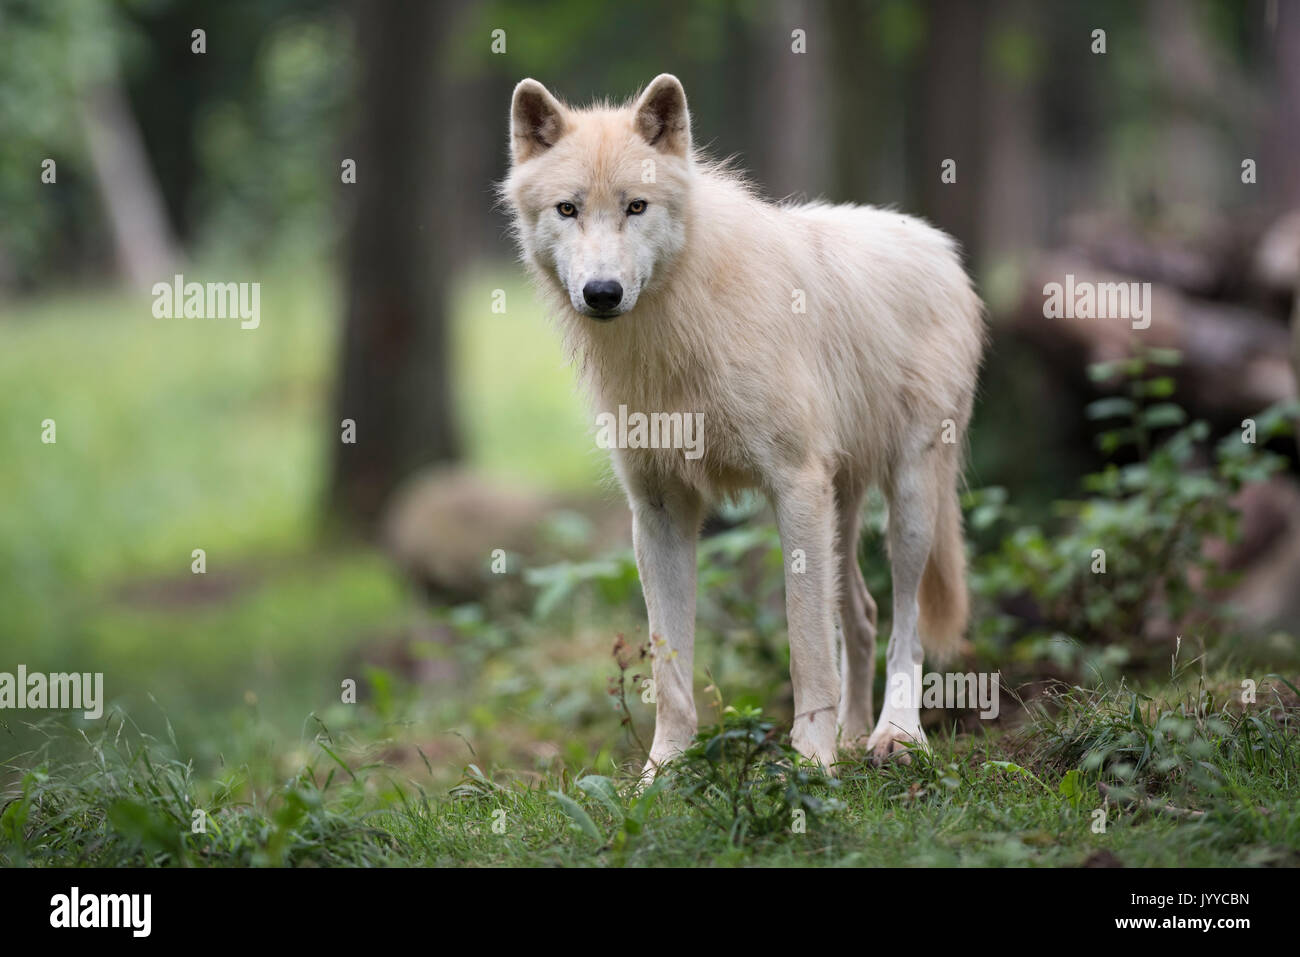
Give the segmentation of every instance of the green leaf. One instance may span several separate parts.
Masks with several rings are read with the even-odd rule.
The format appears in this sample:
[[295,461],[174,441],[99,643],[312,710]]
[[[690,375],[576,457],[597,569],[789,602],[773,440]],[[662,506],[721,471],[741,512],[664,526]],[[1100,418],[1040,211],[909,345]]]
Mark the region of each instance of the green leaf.
[[1028,769],[1012,762],[1008,761],[987,760],[983,763],[985,768],[992,767],[1007,771],[1027,777],[1046,790],[1051,793],[1050,788]]
[[639,825],[643,825],[650,811],[666,787],[665,779],[661,777],[655,779],[653,783],[633,802],[629,817]]
[[1079,808],[1084,798],[1083,773],[1077,769],[1073,769],[1066,773],[1059,785],[1059,792],[1073,808]]
[[22,780],[22,793],[20,798],[9,803],[0,816],[0,835],[19,847],[24,844],[24,830],[31,805],[32,795],[37,779],[34,773],[27,773]]
[[604,839],[600,831],[590,817],[580,805],[567,795],[557,791],[550,791],[550,795],[556,800],[567,815],[572,819],[574,828],[578,830],[602,844]]
[[136,840],[150,850],[177,853],[180,843],[179,828],[146,804],[122,798],[115,801],[108,807],[107,816],[110,826],[120,834]]
[[1141,419],[1143,425],[1149,429],[1180,426],[1186,421],[1187,417],[1183,409],[1178,405],[1171,403],[1158,403],[1147,408],[1142,412]]
[[1175,381],[1171,377],[1161,376],[1142,383],[1141,391],[1147,398],[1167,398],[1175,393]]
[[1164,348],[1151,348],[1146,351],[1144,358],[1152,364],[1175,367],[1182,363],[1182,354],[1178,349]]
[[1111,379],[1120,374],[1124,367],[1124,360],[1110,360],[1112,361],[1099,362],[1091,364],[1087,367],[1087,373],[1090,380],[1094,382],[1103,382]]
[[539,595],[535,604],[533,614],[536,619],[543,620],[549,618],[554,611],[568,596],[571,590],[571,582],[563,579],[557,579],[550,582]]
[[985,766],[989,766],[1022,774],[1028,773],[1026,769],[1021,766],[1009,761],[999,760],[988,760],[984,762]]
[[1093,401],[1086,406],[1085,413],[1089,419],[1096,421],[1113,418],[1127,417],[1132,415],[1136,409],[1136,404],[1130,398],[1119,396],[1112,396]]
[[596,775],[587,775],[577,781],[576,786],[586,794],[600,802],[616,820],[622,820],[624,816],[624,811],[619,801],[619,797],[615,783],[607,777]]

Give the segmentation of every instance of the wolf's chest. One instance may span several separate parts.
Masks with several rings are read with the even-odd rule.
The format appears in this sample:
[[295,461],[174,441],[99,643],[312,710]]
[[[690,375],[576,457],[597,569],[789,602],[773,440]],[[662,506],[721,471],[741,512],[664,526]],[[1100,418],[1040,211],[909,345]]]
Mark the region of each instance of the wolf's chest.
[[617,388],[604,391],[596,404],[595,437],[597,446],[614,452],[626,467],[638,472],[674,478],[696,488],[710,498],[754,485],[757,480],[747,439],[753,437],[739,424],[728,405],[712,396],[656,389]]

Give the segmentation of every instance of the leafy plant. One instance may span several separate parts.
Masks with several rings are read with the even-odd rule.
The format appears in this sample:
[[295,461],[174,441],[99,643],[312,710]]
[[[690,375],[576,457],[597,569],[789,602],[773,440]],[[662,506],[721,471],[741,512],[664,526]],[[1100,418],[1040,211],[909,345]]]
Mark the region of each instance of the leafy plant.
[[305,764],[286,781],[260,793],[248,786],[249,768],[231,768],[226,779],[199,780],[191,761],[180,759],[173,734],[164,743],[140,731],[116,711],[95,734],[79,732],[73,741],[62,740],[67,731],[49,721],[48,752],[63,753],[77,741],[87,754],[76,762],[45,755],[47,763],[23,776],[18,792],[0,792],[0,863],[41,865],[53,862],[84,865],[109,861],[119,866],[198,866],[214,863],[236,866],[331,865],[383,862],[393,846],[387,832],[369,825],[362,807],[372,766],[351,768],[335,753],[329,732],[322,727],[313,745],[328,760]]
[[[1029,761],[1045,773],[1066,772],[1059,791],[1073,803],[1083,800],[1084,782],[1109,786],[1112,793],[1132,799],[1175,790],[1192,801],[1233,786],[1223,769],[1232,766],[1275,779],[1283,786],[1294,786],[1300,773],[1300,756],[1296,735],[1300,714],[1296,701],[1284,699],[1278,685],[1257,704],[1246,705],[1207,685],[1202,676],[1193,687],[1179,691],[1174,679],[1169,694],[1156,698],[1123,685],[1099,690],[1063,685],[1030,705],[1032,720],[1020,736],[1032,744]],[[1273,676],[1295,694],[1294,685],[1279,676]]]
[[[1240,518],[1231,501],[1245,483],[1263,481],[1284,466],[1284,458],[1262,447],[1268,439],[1293,431],[1296,404],[1275,406],[1257,417],[1257,441],[1253,444],[1231,434],[1210,450],[1208,424],[1186,421],[1185,412],[1171,401],[1175,381],[1164,372],[1178,361],[1178,354],[1154,349],[1145,355],[1092,366],[1090,373],[1097,382],[1120,378],[1124,394],[1101,399],[1087,407],[1091,419],[1112,424],[1098,435],[1098,444],[1106,454],[1130,453],[1132,461],[1111,463],[1082,481],[1087,498],[1056,503],[1057,522],[1050,530],[1031,523],[1011,530],[996,549],[974,562],[972,585],[995,612],[980,617],[980,636],[1003,647],[1014,642],[1024,657],[1051,657],[1067,668],[1087,662],[1101,669],[1122,664],[1136,647],[1134,638],[1167,639],[1178,633],[1193,634],[1206,644],[1220,635],[1230,619],[1215,593],[1232,582],[1206,545],[1211,539],[1234,541]],[[1017,515],[1005,506],[1005,495],[968,496],[972,525],[980,530]],[[1101,653],[1090,653],[1080,644],[1104,647]]]
[[622,864],[634,844],[644,832],[650,815],[666,786],[664,779],[657,780],[645,788],[631,787],[626,789],[628,796],[624,798],[613,779],[598,775],[586,775],[575,781],[575,787],[603,809],[611,823],[606,829],[598,825],[579,802],[569,795],[557,790],[549,792],[572,821],[574,829],[597,841],[612,852],[615,863]]
[[790,833],[800,811],[804,820],[843,809],[843,801],[821,794],[838,790],[840,782],[826,775],[820,768],[807,765],[772,721],[766,720],[758,708],[722,708],[719,723],[699,731],[693,744],[661,772],[667,774],[674,791],[714,825],[724,831],[733,845],[743,844],[747,839]]

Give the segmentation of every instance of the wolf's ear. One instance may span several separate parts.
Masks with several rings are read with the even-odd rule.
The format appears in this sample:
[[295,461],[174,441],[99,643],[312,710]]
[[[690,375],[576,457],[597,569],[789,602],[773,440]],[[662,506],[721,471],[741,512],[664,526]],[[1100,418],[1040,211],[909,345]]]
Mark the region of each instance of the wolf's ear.
[[661,74],[653,80],[635,104],[635,123],[638,131],[648,143],[663,152],[684,157],[688,155],[691,148],[690,119],[683,87],[678,79],[670,74]]
[[512,153],[514,163],[519,164],[543,152],[553,146],[564,133],[566,126],[563,107],[540,82],[529,78],[519,82],[514,91],[511,110],[511,131]]

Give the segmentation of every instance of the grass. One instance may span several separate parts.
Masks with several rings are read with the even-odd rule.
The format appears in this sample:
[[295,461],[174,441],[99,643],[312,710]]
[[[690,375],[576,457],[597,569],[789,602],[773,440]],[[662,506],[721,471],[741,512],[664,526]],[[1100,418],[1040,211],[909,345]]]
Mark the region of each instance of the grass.
[[[614,635],[643,627],[635,598],[603,605],[581,588],[565,595],[551,618],[510,607],[426,607],[385,559],[367,547],[326,544],[317,536],[338,300],[320,270],[279,270],[263,276],[263,324],[254,332],[197,320],[153,320],[145,297],[95,292],[26,303],[1,316],[0,498],[22,506],[0,509],[0,670],[104,671],[108,706],[104,720],[0,712],[0,863],[11,865],[486,865],[851,864],[1072,865],[1113,858],[1130,865],[1294,864],[1300,841],[1294,687],[1261,680],[1257,705],[1230,704],[1241,679],[1226,670],[1146,688],[1146,699],[1123,686],[1067,691],[1025,717],[1026,728],[996,727],[978,735],[933,734],[933,756],[878,769],[849,754],[836,784],[803,775],[776,732],[751,706],[787,697],[782,627],[757,600],[732,609],[737,628],[701,630],[698,662],[737,707],[713,716],[758,756],[710,761],[708,740],[678,777],[647,793],[634,786],[640,756],[608,691]],[[597,488],[605,471],[554,336],[509,266],[466,278],[454,307],[456,389],[472,465],[500,478],[566,490]],[[634,695],[627,716],[644,731],[651,714]],[[808,815],[801,834],[786,825],[792,803]],[[192,549],[206,549],[207,574],[191,575]],[[732,593],[714,570],[705,601]],[[508,313],[490,312],[494,288],[506,289]],[[45,418],[57,421],[57,444],[39,441]],[[344,679],[357,681],[358,704],[341,701]],[[1094,811],[1105,807],[1107,831],[1093,832]]]
[[[814,774],[796,781],[787,746],[769,734],[765,752],[748,758],[746,749],[709,747],[711,734],[766,727],[756,715],[730,712],[673,773],[646,790],[620,765],[583,770],[556,759],[545,772],[484,771],[471,762],[450,792],[431,793],[428,772],[375,759],[390,746],[392,726],[371,714],[372,724],[340,732],[315,721],[300,746],[300,764],[286,776],[253,722],[243,728],[246,756],[206,780],[176,754],[176,741],[152,739],[116,715],[95,735],[82,738],[77,758],[28,771],[0,819],[0,859],[9,864],[255,865],[624,866],[667,865],[1078,866],[1082,865],[1203,866],[1294,865],[1300,862],[1300,808],[1293,799],[1300,766],[1299,711],[1273,684],[1256,707],[1198,707],[1185,726],[1168,723],[1189,690],[1172,684],[1134,711],[1124,691],[1069,690],[1065,707],[1041,713],[1033,727],[1034,755],[1010,761],[1027,739],[1013,732],[942,738],[909,765],[872,766],[859,756],[847,756],[834,783]],[[1118,798],[1105,781],[1124,779],[1111,745],[1126,736],[1151,742],[1153,735],[1212,774],[1189,775],[1193,762],[1164,762],[1141,777],[1147,800]],[[765,809],[731,802],[725,783],[748,770],[751,780],[777,782]],[[792,805],[809,809],[801,829],[789,812]],[[195,809],[203,810],[205,832],[194,833]]]

